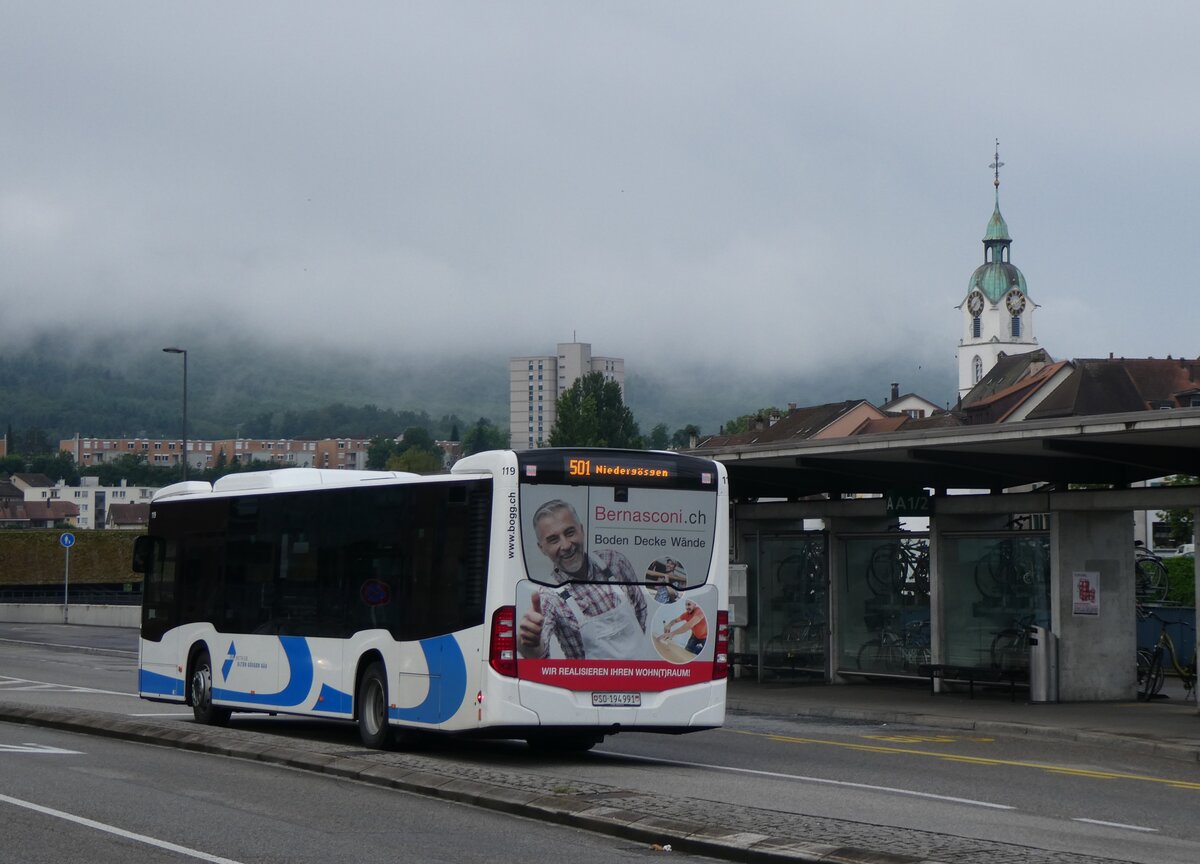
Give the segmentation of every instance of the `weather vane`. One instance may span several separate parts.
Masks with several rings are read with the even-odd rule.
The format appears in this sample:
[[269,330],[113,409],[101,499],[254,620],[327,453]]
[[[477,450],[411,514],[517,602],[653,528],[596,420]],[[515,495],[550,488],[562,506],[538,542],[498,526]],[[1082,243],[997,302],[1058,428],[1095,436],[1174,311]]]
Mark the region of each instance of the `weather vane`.
[[999,158],[998,149],[999,142],[996,138],[996,149],[993,163],[988,166],[994,170],[994,185],[997,191],[1000,184],[999,177],[999,169],[1004,166],[1005,163],[1001,162]]

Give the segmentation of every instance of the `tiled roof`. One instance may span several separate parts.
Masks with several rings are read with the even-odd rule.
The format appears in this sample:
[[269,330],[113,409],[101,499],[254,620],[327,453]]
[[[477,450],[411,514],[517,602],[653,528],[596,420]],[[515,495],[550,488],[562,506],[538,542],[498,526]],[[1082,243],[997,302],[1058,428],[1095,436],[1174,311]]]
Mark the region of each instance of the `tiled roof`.
[[24,509],[31,520],[57,520],[79,516],[79,506],[72,502],[55,500],[46,501],[24,501]]
[[1186,407],[1190,405],[1190,396],[1200,385],[1200,361],[1150,358],[1140,359],[1110,358],[1075,360],[1075,372],[1029,415],[1030,419],[1129,412],[1171,407]]
[[130,503],[120,504],[109,504],[107,518],[108,523],[120,525],[146,525],[148,522],[150,507],[148,503]]
[[[767,417],[751,422],[751,429],[740,434],[708,436],[697,443],[698,448],[741,445],[776,443],[789,440],[802,440],[812,437],[858,406],[866,404],[865,400],[846,400],[848,401],[793,409],[772,424]],[[756,429],[756,423],[762,427]]]

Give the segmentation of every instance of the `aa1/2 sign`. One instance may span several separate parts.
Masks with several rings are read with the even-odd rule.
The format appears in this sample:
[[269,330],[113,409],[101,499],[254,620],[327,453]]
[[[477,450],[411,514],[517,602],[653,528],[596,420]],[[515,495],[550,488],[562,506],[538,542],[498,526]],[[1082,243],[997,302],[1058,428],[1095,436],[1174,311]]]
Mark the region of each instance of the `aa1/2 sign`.
[[889,490],[885,495],[885,504],[887,516],[930,516],[932,511],[932,499],[927,489],[920,488],[900,489]]

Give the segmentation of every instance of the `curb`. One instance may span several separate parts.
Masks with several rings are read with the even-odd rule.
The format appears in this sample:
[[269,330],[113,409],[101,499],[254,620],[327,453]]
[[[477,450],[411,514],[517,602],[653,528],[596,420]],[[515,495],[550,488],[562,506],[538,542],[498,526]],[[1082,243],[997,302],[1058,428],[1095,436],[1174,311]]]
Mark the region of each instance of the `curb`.
[[738,862],[812,862],[816,864],[940,864],[934,860],[846,846],[801,842],[719,825],[692,822],[602,805],[572,796],[525,791],[482,781],[463,779],[402,766],[376,764],[365,758],[292,749],[267,740],[261,744],[229,739],[204,731],[208,727],[183,726],[173,727],[133,721],[109,713],[67,711],[48,707],[0,704],[0,721],[5,721],[274,764],[532,818],[638,842],[666,851],[667,846],[675,850]]

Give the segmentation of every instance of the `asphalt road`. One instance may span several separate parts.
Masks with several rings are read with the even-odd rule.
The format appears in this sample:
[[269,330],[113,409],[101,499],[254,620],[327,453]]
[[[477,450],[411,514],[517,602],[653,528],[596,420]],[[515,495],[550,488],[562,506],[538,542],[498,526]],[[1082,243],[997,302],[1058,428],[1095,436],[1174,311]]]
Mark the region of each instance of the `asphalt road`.
[[[731,714],[726,729],[675,738],[630,734],[612,737],[592,753],[566,761],[534,758],[521,743],[452,744],[437,739],[418,748],[420,757],[464,771],[536,778],[565,793],[612,789],[628,807],[650,800],[663,811],[694,821],[735,820],[765,832],[786,829],[822,840],[946,861],[1098,861],[1193,862],[1200,859],[1200,827],[1193,822],[1200,790],[1200,773],[1194,765],[1072,743],[948,734],[941,730]],[[190,712],[131,698],[132,654],[116,633],[102,633],[100,651],[37,647],[38,633],[0,624],[0,658],[0,700],[177,720],[190,725]],[[235,728],[290,739],[302,745],[361,749],[351,725],[235,714]]]
[[[643,861],[663,853],[639,843],[310,772],[104,738],[0,723],[0,762],[5,782],[0,797],[0,822],[4,824],[2,860],[41,864],[86,860],[91,864],[161,864],[196,861],[236,864],[253,862],[391,864],[397,861],[444,862],[544,861],[560,857],[584,864]],[[709,859],[673,852],[670,859],[697,862]]]

